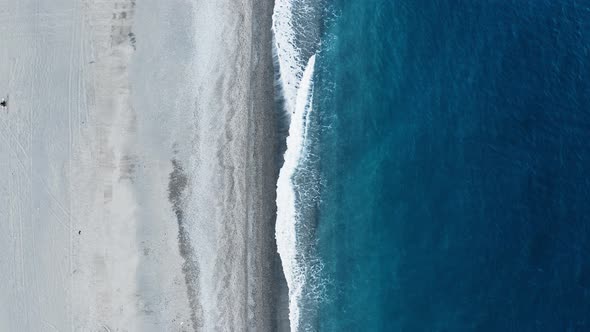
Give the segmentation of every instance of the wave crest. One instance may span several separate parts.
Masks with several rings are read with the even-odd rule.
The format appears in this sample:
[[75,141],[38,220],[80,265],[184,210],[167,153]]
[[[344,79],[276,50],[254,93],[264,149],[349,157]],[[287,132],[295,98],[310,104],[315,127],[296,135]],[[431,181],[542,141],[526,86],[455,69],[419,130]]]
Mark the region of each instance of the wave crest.
[[282,261],[283,268],[289,290],[289,318],[292,331],[298,331],[299,313],[298,302],[301,297],[306,277],[305,270],[297,259],[297,234],[296,230],[299,217],[296,207],[296,196],[293,176],[302,156],[305,143],[305,138],[309,122],[305,120],[313,109],[310,102],[313,95],[313,74],[315,63],[315,54],[309,60],[301,79],[301,85],[297,92],[287,139],[287,149],[284,156],[284,164],[280,171],[277,186],[277,211],[276,232],[277,248]]

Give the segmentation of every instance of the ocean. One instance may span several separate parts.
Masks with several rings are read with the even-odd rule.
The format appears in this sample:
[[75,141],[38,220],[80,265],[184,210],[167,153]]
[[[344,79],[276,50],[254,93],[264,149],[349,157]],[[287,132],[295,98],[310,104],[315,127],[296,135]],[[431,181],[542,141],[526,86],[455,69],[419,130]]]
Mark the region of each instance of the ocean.
[[[282,168],[283,183],[279,180],[277,239],[290,290],[292,329],[306,331],[590,331],[590,322],[590,58],[590,1],[486,0],[479,1],[365,0],[332,0],[316,6],[313,1],[277,1],[291,4],[291,22],[304,21],[314,29],[292,29],[287,52],[277,43],[279,63],[295,70],[289,85],[286,70],[281,71],[286,98],[297,101],[285,107],[292,115],[286,158],[291,164]],[[308,13],[321,20],[309,21]]]

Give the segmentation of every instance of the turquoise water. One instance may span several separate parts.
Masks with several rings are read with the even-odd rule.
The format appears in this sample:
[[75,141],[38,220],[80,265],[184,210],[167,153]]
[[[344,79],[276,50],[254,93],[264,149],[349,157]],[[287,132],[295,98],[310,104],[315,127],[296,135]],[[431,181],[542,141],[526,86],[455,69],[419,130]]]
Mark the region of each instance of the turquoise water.
[[587,175],[590,168],[590,1],[420,1],[334,0],[327,19],[316,67],[308,156],[300,173],[299,184],[319,197],[308,218],[306,238],[310,245],[305,254],[321,269],[311,269],[308,296],[303,305],[303,327],[312,330],[337,331],[590,331],[590,182]]

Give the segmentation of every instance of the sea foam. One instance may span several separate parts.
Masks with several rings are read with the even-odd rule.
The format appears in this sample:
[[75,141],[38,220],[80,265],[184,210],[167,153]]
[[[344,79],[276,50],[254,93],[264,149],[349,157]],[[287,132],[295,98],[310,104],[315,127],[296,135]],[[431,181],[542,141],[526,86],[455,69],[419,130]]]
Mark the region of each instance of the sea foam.
[[293,25],[293,0],[276,0],[272,20],[272,26],[276,56],[278,60],[281,86],[284,97],[286,110],[290,111],[294,110],[297,91],[303,70],[303,67],[300,60],[300,52],[296,46],[295,41],[296,35]]
[[301,311],[300,304],[306,283],[306,268],[305,263],[298,252],[299,247],[297,230],[302,218],[301,213],[297,207],[297,189],[294,182],[294,174],[305,158],[306,133],[309,125],[309,114],[312,110],[313,78],[316,48],[315,44],[318,40],[313,24],[307,21],[314,17],[313,12],[314,8],[305,0],[276,0],[273,15],[273,28],[275,63],[278,67],[278,81],[284,104],[285,114],[290,121],[283,166],[280,171],[277,186],[277,205],[276,238],[278,251],[281,258],[283,269],[289,290],[289,315],[291,330],[295,332],[299,327]]
[[287,149],[284,156],[284,163],[279,175],[277,186],[277,208],[276,237],[278,250],[289,290],[289,318],[292,331],[297,331],[299,323],[299,309],[298,305],[305,282],[305,275],[304,270],[297,258],[297,236],[296,229],[299,216],[296,207],[295,189],[292,178],[303,154],[306,133],[308,125],[307,119],[309,114],[312,110],[311,101],[313,93],[313,76],[315,61],[315,55],[310,58],[304,71],[296,97],[287,139]]

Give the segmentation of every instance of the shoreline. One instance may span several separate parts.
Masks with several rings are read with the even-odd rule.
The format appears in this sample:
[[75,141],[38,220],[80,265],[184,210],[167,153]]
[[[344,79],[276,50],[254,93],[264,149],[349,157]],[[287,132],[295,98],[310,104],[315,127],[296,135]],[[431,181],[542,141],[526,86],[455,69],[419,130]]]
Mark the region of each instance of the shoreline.
[[[252,35],[258,37],[260,41],[252,44],[254,49],[254,64],[252,80],[252,97],[254,104],[251,109],[255,114],[258,108],[264,110],[266,116],[262,117],[252,114],[253,119],[262,123],[252,125],[250,130],[254,148],[252,158],[258,153],[259,158],[253,158],[249,163],[257,165],[258,172],[251,175],[250,183],[260,183],[256,196],[260,197],[261,206],[259,220],[265,220],[266,227],[258,230],[258,234],[249,241],[252,246],[264,240],[266,244],[258,250],[259,264],[262,268],[258,273],[265,277],[257,283],[263,288],[270,283],[274,286],[265,293],[259,294],[258,302],[265,303],[266,315],[271,318],[270,325],[259,330],[290,331],[290,326],[288,308],[288,289],[280,257],[278,253],[275,236],[276,218],[276,188],[283,156],[283,147],[286,137],[281,128],[284,117],[282,106],[277,104],[276,71],[273,56],[272,14],[274,9],[274,1],[270,0],[266,6],[260,1],[253,1],[254,11],[253,16],[261,18],[260,22],[254,19]],[[273,274],[266,275],[265,269]],[[253,200],[251,204],[255,206],[257,202]],[[250,225],[256,226],[253,219]],[[262,66],[264,70],[257,70]],[[265,130],[256,129],[261,127]]]
[[[163,121],[170,122],[174,130],[160,132],[165,143],[159,143],[162,149],[168,149],[169,163],[175,167],[169,171],[169,200],[174,207],[178,229],[179,249],[183,261],[184,281],[192,313],[192,324],[199,330],[226,329],[289,330],[287,288],[274,238],[276,211],[275,199],[279,152],[278,114],[274,102],[274,69],[272,61],[272,41],[271,22],[274,1],[244,1],[239,6],[230,1],[200,4],[181,20],[194,31],[194,35],[161,35],[163,45],[167,39],[178,38],[173,45],[189,42],[178,52],[186,52],[186,62],[178,75],[157,77],[166,80],[167,100],[174,100],[184,108],[172,107],[165,101],[154,98],[155,107],[146,103],[143,107],[157,109]],[[138,71],[136,81],[151,81]],[[157,30],[147,30],[143,34],[153,36]],[[150,85],[146,83],[143,95],[147,95]],[[146,17],[144,22],[152,22],[154,17]],[[138,41],[142,40],[142,33],[138,31]],[[183,83],[177,83],[178,77],[183,77]],[[163,47],[165,57],[170,51]]]
[[198,91],[194,119],[196,145],[187,148],[189,159],[184,161],[189,177],[193,182],[185,198],[185,211],[191,242],[195,244],[195,260],[199,266],[200,305],[203,309],[203,330],[247,328],[262,330],[284,330],[286,313],[278,305],[287,293],[274,238],[274,227],[276,215],[275,196],[276,180],[278,176],[278,120],[274,102],[274,69],[272,61],[272,43],[271,22],[273,2],[244,1],[241,6],[228,2],[204,4],[195,10],[195,86]]

